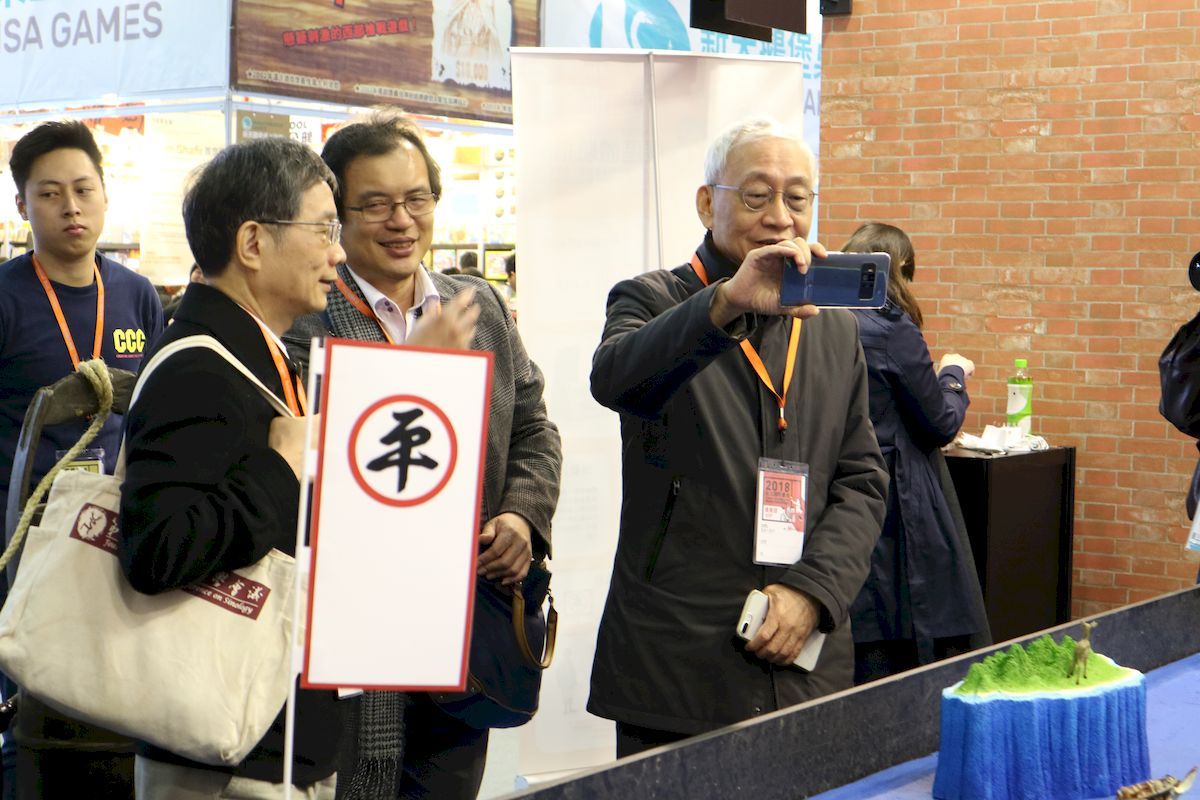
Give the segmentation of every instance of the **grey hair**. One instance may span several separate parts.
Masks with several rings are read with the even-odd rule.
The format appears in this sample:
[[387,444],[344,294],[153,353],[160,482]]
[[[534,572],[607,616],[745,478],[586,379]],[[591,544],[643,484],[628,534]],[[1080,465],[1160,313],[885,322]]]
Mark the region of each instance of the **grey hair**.
[[795,141],[802,149],[810,163],[815,187],[817,176],[817,160],[811,148],[803,138],[803,132],[792,126],[786,125],[769,116],[761,116],[743,120],[724,130],[710,145],[706,154],[704,166],[705,183],[709,185],[719,183],[731,152],[738,146],[765,139],[777,138]]
[[186,236],[194,258],[206,277],[215,277],[224,271],[233,253],[238,229],[246,221],[292,220],[299,211],[305,193],[315,185],[325,183],[336,196],[337,184],[333,174],[317,154],[305,145],[285,137],[271,136],[225,147],[211,161],[195,170],[185,194],[182,211]]

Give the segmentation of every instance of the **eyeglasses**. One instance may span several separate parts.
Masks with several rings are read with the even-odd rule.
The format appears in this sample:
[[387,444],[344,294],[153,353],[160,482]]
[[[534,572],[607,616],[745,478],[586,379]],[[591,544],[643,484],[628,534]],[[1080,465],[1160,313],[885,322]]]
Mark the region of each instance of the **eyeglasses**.
[[287,225],[297,225],[320,226],[325,229],[323,232],[324,243],[328,246],[339,243],[342,229],[342,224],[338,219],[326,221],[267,220],[259,220],[264,224]]
[[776,190],[764,185],[752,185],[748,187],[739,187],[727,185],[713,184],[712,188],[723,189],[738,192],[746,208],[752,211],[761,211],[773,200],[776,195],[783,195],[784,202],[789,211],[796,214],[804,214],[808,212],[818,193],[801,187],[797,187],[781,190]]
[[438,194],[429,192],[410,194],[402,200],[375,199],[361,206],[355,207],[347,206],[348,210],[359,212],[365,222],[383,222],[391,218],[394,214],[397,206],[403,207],[408,214],[413,217],[422,216],[433,212],[440,198]]

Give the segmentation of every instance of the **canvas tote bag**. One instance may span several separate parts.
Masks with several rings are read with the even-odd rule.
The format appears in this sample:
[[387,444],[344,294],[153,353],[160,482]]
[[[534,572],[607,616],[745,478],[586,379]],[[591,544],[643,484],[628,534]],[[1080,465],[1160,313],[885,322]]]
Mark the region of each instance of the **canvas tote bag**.
[[[236,765],[261,740],[287,699],[292,678],[290,642],[295,567],[293,558],[275,549],[253,566],[213,575],[202,583],[152,596],[139,593],[128,584],[117,560],[118,518],[124,464],[123,450],[114,476],[75,470],[62,471],[54,480],[41,524],[29,530],[14,584],[0,614],[0,666],[22,689],[65,715],[146,742],[192,760],[213,765]],[[144,367],[130,404],[155,368],[177,351],[198,346],[215,350],[254,383],[281,415],[292,412],[221,344],[209,336],[192,336],[167,345]]]

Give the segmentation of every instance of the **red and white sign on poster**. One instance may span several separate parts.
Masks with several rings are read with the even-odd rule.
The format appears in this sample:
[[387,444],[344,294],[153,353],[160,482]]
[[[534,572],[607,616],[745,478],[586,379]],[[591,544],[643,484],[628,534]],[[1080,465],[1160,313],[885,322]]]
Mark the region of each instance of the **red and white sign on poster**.
[[350,687],[416,690],[462,690],[466,683],[492,365],[492,353],[438,350],[331,339],[325,342],[320,394],[319,450],[312,502],[310,542],[313,554],[309,588],[309,610],[302,685],[306,687]]

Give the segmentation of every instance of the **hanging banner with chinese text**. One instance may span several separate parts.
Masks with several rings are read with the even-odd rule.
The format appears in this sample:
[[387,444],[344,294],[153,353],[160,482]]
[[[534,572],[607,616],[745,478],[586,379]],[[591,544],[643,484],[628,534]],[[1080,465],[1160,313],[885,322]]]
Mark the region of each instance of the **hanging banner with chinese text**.
[[331,339],[325,344],[320,411],[319,451],[312,504],[310,539],[313,554],[309,588],[309,611],[302,685],[306,687],[350,687],[413,690],[462,690],[466,684],[492,364],[492,353],[435,350]]
[[238,89],[367,106],[382,104],[395,105],[409,112],[505,122],[511,122],[511,76],[508,52],[510,45],[537,46],[539,39],[538,0],[432,0],[423,4],[400,0],[358,0],[282,3],[272,0],[237,0],[234,46],[234,83]]

